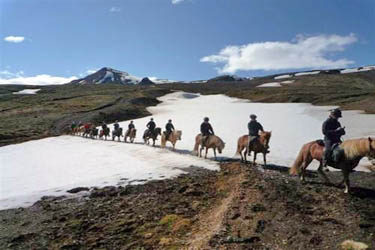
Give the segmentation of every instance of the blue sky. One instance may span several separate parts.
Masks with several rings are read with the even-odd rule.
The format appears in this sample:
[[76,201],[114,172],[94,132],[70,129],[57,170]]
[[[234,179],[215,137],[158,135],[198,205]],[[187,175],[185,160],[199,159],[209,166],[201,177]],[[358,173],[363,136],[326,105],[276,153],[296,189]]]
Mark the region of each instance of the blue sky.
[[220,74],[234,74],[242,76],[256,76],[291,71],[307,70],[321,68],[352,67],[374,64],[375,46],[375,0],[369,0],[217,0],[119,0],[0,0],[0,78],[5,79],[16,78],[30,80],[34,77],[43,75],[46,82],[50,76],[57,82],[85,75],[93,70],[106,66],[125,71],[138,77],[149,76],[179,80],[194,80],[211,78]]

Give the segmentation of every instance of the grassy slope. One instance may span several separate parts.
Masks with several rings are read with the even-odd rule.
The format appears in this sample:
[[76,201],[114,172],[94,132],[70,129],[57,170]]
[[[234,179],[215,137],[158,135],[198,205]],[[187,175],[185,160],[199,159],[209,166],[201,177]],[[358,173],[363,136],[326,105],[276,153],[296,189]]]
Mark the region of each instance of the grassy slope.
[[9,94],[9,92],[25,88],[17,86],[9,86],[0,88],[0,105],[0,145],[4,145],[17,142],[54,135],[64,132],[72,121],[88,121],[99,123],[103,121],[112,122],[117,119],[121,120],[130,119],[146,115],[148,114],[145,107],[158,104],[156,98],[170,92],[165,89],[134,86],[109,85],[76,86],[70,85],[63,86],[54,86],[44,87],[35,95],[17,95]]

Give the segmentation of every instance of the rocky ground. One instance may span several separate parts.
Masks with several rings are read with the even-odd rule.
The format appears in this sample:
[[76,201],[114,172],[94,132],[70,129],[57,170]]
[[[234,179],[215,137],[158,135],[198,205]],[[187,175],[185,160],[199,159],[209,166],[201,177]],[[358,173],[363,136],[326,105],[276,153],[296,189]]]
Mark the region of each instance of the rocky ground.
[[[236,162],[226,162],[221,164],[221,171],[215,172],[197,168],[192,168],[190,173],[170,180],[153,181],[142,185],[123,187],[108,187],[85,192],[80,197],[72,199],[47,197],[30,207],[10,210],[0,212],[0,249],[340,249],[340,245],[344,240],[351,239],[366,243],[370,249],[375,249],[375,189],[374,174],[356,172],[351,175],[353,188],[351,194],[344,194],[342,188],[324,184],[315,172],[309,173],[309,183],[301,184],[296,177],[289,176],[285,167],[270,166],[265,169]],[[341,180],[341,173],[331,171],[328,176],[336,183]]]

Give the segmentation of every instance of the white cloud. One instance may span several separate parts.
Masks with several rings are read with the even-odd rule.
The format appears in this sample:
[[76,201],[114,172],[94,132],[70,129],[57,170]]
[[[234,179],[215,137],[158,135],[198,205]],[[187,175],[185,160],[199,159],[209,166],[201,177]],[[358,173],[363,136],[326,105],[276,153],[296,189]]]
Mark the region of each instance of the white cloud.
[[73,80],[77,79],[78,78],[74,76],[70,77],[63,77],[53,76],[45,74],[40,74],[42,75],[30,76],[32,77],[19,76],[12,78],[7,79],[3,78],[0,78],[0,84],[7,84],[26,85],[58,85],[67,83]]
[[223,49],[217,54],[212,55],[201,58],[200,62],[210,62],[216,64],[225,64],[221,68],[217,68],[219,73],[234,73],[240,70],[279,70],[292,69],[315,68],[338,68],[345,67],[355,62],[344,58],[335,60],[329,58],[333,52],[344,51],[346,46],[356,42],[357,38],[353,33],[347,36],[331,35],[321,35],[308,37],[298,34],[294,42],[283,42],[279,41],[273,42],[268,42],[250,43],[246,45],[238,46],[228,46]]
[[7,70],[2,70],[4,71],[0,71],[0,78],[2,77],[6,78],[10,78],[19,77],[23,76],[24,72],[23,71],[19,71],[15,73],[11,72]]
[[109,11],[112,12],[119,12],[122,10],[118,7],[112,6],[114,7],[111,7]]
[[21,36],[8,36],[4,38],[4,41],[14,43],[19,43],[23,42],[25,38]]
[[172,4],[178,4],[184,1],[185,0],[172,0],[172,2],[171,0]]

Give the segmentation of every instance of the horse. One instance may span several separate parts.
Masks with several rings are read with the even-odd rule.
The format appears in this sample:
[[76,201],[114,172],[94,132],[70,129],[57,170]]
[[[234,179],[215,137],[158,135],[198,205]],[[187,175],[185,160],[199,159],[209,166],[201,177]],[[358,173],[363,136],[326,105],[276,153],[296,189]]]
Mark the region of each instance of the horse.
[[107,126],[107,128],[100,130],[99,138],[102,139],[104,137],[105,140],[107,140],[107,138],[110,134],[110,130]]
[[131,138],[130,139],[130,142],[133,143],[136,136],[136,130],[135,128],[131,128],[129,132],[129,130],[125,133],[124,142],[127,142],[127,137]]
[[[272,133],[272,131],[261,131],[260,134],[259,141],[258,139],[254,141],[250,147],[250,151],[254,152],[253,163],[253,165],[255,165],[256,159],[256,157],[258,153],[262,153],[263,154],[264,166],[266,166],[266,155],[269,148],[269,144]],[[247,156],[249,148],[248,149],[248,144],[249,136],[247,135],[243,135],[238,139],[237,146],[237,151],[235,155],[240,154],[241,158],[241,162],[247,162]],[[242,154],[243,149],[246,149],[245,150],[244,154]]]
[[[214,135],[209,135],[205,143],[206,144],[202,146],[201,144],[202,136],[203,135],[199,134],[195,137],[195,142],[194,151],[193,149],[194,154],[200,157],[202,157],[202,151],[204,148],[206,149],[205,154],[205,159],[207,159],[208,148],[212,148],[214,152],[215,161],[217,159],[216,154],[216,148],[218,151],[220,155],[225,146],[225,144],[218,136]],[[199,155],[198,152],[199,146],[201,146],[199,151]]]
[[173,146],[173,150],[175,150],[175,145],[177,141],[177,140],[181,140],[182,131],[180,130],[174,130],[168,137],[168,139],[166,139],[166,133],[164,132],[161,138],[161,147],[164,148],[166,147],[166,142],[169,141],[171,142]]
[[[341,159],[337,162],[329,163],[330,166],[337,169],[341,169],[343,174],[343,181],[338,185],[344,184],[345,188],[344,193],[348,193],[350,188],[349,174],[358,164],[360,160],[364,157],[375,157],[375,139],[370,137],[367,138],[364,138],[347,140],[342,143],[338,147],[343,151],[343,155]],[[290,170],[290,174],[300,176],[301,181],[305,181],[305,175],[306,169],[309,165],[314,159],[319,161],[320,163],[318,171],[324,178],[326,182],[330,183],[330,181],[323,171],[322,166],[323,168],[322,160],[324,152],[324,145],[321,140],[317,140],[304,144],[301,149],[295,161]]]
[[83,126],[84,128],[84,130],[82,136],[85,137],[89,137],[90,135],[91,130],[93,127],[94,126],[90,123],[88,123]]
[[73,135],[78,135],[80,136],[83,132],[84,134],[85,129],[83,125],[82,126],[78,126],[74,128],[73,133]]
[[93,126],[90,131],[90,138],[92,139],[96,139],[98,136],[98,132],[99,130],[95,127]]
[[160,127],[156,127],[158,128],[155,128],[153,133],[150,133],[150,130],[148,129],[145,130],[143,137],[144,141],[144,145],[145,144],[149,145],[149,139],[152,139],[153,141],[153,146],[155,146],[155,142],[157,139],[158,135],[161,135],[161,131],[162,131]]
[[121,127],[117,129],[112,131],[112,139],[114,142],[116,136],[117,138],[118,136],[118,140],[120,143],[120,139],[123,135],[122,134],[123,129]]

